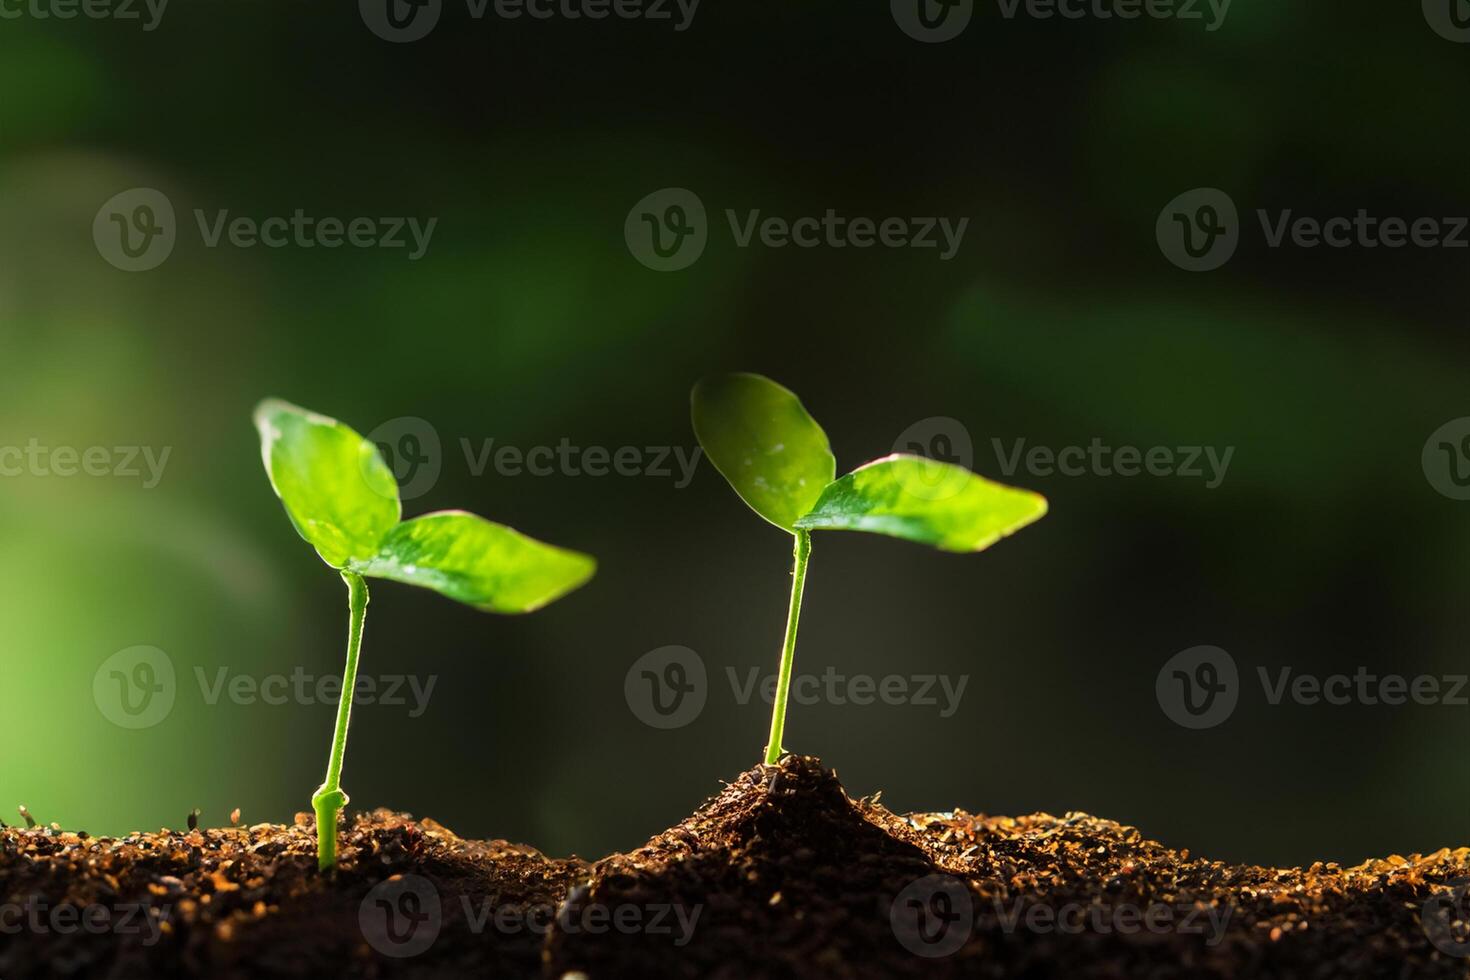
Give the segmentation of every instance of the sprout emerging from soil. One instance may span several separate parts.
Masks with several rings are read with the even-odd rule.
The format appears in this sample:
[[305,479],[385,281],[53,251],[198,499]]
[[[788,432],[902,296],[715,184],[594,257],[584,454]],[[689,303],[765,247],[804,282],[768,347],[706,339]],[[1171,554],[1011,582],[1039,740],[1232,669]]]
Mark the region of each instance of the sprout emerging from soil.
[[347,656],[326,777],[312,798],[317,827],[319,867],[324,870],[335,866],[338,816],[348,800],[340,781],[368,595],[365,577],[385,578],[425,587],[480,609],[504,614],[534,611],[584,584],[596,570],[592,557],[549,545],[464,511],[435,512],[403,522],[396,479],[376,446],[346,425],[279,400],[262,401],[253,414],[267,474],[294,527],[328,565],[338,571],[348,587],[350,615]]
[[855,530],[888,535],[955,552],[978,552],[1046,514],[1047,501],[1039,494],[991,482],[959,466],[908,454],[895,454],[872,461],[837,480],[827,436],[792,392],[760,374],[736,373],[707,379],[694,386],[691,397],[692,424],[706,455],[742,499],[764,519],[794,536],[793,584],[764,762],[776,765],[784,753],[782,742],[802,595],[814,530]]

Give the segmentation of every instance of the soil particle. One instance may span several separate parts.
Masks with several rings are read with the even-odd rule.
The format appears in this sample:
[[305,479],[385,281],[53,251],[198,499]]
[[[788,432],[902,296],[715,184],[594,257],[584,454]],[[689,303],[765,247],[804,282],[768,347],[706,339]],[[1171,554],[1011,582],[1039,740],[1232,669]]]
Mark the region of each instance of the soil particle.
[[[531,932],[477,931],[466,913],[488,908],[555,907],[573,884],[587,875],[585,861],[548,859],[532,849],[502,841],[464,841],[437,823],[380,810],[358,816],[342,831],[339,867],[328,876],[317,873],[315,830],[309,814],[298,814],[294,826],[262,824],[247,828],[164,832],[111,838],[11,828],[0,832],[0,896],[21,927],[16,933],[0,927],[0,978],[101,977],[113,980],[207,976],[229,980],[262,977],[539,977],[541,937]],[[404,897],[394,886],[425,882],[439,900],[437,931],[427,949],[407,957],[384,955],[370,940],[398,953],[370,930],[380,897],[392,904]]]
[[812,759],[789,758],[780,766],[761,766],[742,775],[689,818],[629,854],[612,855],[596,864],[588,901],[608,909],[634,908],[649,922],[661,907],[684,911],[684,921],[695,921],[691,936],[681,935],[673,913],[674,930],[569,931],[558,924],[547,945],[553,972],[582,971],[590,976],[747,978],[771,976],[905,976],[921,965],[926,976],[952,975],[959,965],[953,962],[918,963],[895,939],[888,920],[888,904],[907,884],[936,870],[918,828],[878,807],[867,807],[850,800],[835,776]]
[[634,851],[595,862],[552,859],[519,844],[463,840],[437,823],[380,810],[356,816],[344,829],[339,869],[318,874],[311,816],[301,813],[293,824],[97,837],[42,828],[0,830],[0,976],[133,978],[214,977],[494,977],[575,980],[683,978],[900,977],[1053,978],[1113,980],[1252,977],[1288,980],[1470,980],[1470,848],[1292,869],[1229,865],[1163,847],[1132,828],[1083,814],[994,817],[958,811],[897,816],[872,799],[853,800],[817,759],[790,757],[744,773],[685,820]]
[[[781,766],[752,769],[684,822],[631,853],[596,863],[591,898],[609,906],[672,903],[704,907],[692,939],[675,954],[668,937],[644,934],[572,935],[554,931],[548,947],[554,966],[595,977],[873,977],[1098,978],[1104,980],[1191,978],[1382,978],[1468,980],[1470,974],[1470,913],[1462,886],[1470,879],[1470,848],[1370,861],[1353,868],[1318,863],[1305,870],[1232,866],[1168,849],[1131,828],[1084,814],[989,817],[960,811],[896,816],[872,800],[851,800],[832,773],[810,758],[786,758]],[[1427,904],[1442,916],[1421,921]]]

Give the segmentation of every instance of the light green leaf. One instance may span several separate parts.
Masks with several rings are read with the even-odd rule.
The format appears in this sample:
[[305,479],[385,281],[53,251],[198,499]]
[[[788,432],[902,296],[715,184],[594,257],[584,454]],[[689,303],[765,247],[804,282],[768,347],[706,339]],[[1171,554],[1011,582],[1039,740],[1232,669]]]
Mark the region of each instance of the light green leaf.
[[390,530],[375,558],[353,568],[362,574],[430,588],[446,596],[487,611],[503,613],[521,613],[536,610],[584,584],[593,574],[597,565],[591,556],[541,543],[510,528],[463,511],[434,512],[405,522]]
[[812,511],[795,522],[797,529],[857,530],[889,535],[957,552],[978,552],[1046,514],[1048,501],[1039,494],[989,481],[961,467],[916,456],[895,454],[862,466],[828,486]]
[[399,521],[401,510],[396,481],[375,445],[341,422],[276,399],[266,399],[255,408],[254,420],[261,439],[263,461],[272,486],[300,535],[315,548],[326,564],[342,569],[354,560],[365,560],[376,554],[384,535]]
[[791,391],[763,376],[744,372],[709,378],[696,385],[691,396],[692,420],[695,433],[709,459],[748,505],[768,521],[790,532],[797,518],[808,512],[835,476],[835,464],[826,435]]

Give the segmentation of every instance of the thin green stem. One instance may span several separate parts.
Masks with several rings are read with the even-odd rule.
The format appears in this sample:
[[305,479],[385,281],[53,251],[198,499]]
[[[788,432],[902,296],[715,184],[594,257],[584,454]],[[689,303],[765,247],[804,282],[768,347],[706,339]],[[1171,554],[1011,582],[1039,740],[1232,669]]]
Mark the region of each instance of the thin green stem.
[[776,692],[773,703],[773,711],[770,732],[765,754],[765,764],[777,765],[783,752],[782,743],[789,690],[793,668],[797,631],[807,566],[811,549],[810,531],[795,530],[793,582]]
[[343,570],[342,577],[348,586],[350,619],[347,654],[332,746],[325,779],[312,798],[317,823],[319,868],[326,871],[336,864],[338,816],[350,798],[340,789],[340,779],[350,718],[368,595],[363,576]]

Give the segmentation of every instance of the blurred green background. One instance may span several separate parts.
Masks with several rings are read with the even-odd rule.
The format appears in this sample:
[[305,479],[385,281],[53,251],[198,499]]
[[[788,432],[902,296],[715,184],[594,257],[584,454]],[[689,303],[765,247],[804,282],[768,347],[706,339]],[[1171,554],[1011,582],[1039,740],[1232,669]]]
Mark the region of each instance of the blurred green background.
[[[896,810],[1091,811],[1212,858],[1294,863],[1430,850],[1470,839],[1466,707],[1269,705],[1255,669],[1447,675],[1469,671],[1470,504],[1435,492],[1419,461],[1430,432],[1468,414],[1464,249],[1268,248],[1253,211],[1446,217],[1470,213],[1469,139],[1460,102],[1470,50],[1433,32],[1417,6],[1237,4],[1216,32],[1195,21],[1007,18],[983,3],[959,38],[931,45],[906,37],[884,6],[704,4],[684,31],[646,20],[474,19],[453,2],[423,41],[387,44],[352,10],[270,2],[171,5],[153,31],[120,20],[7,18],[0,25],[0,298],[0,446],[169,448],[163,479],[25,473],[0,479],[0,599],[6,638],[0,670],[0,801],[96,834],[179,825],[196,805],[207,824],[290,820],[322,778],[333,706],[206,703],[194,674],[339,673],[347,612],[342,584],[295,535],[266,483],[249,414],[258,398],[277,394],[369,430],[403,415],[427,420],[443,444],[441,477],[405,513],[461,506],[601,559],[590,586],[529,618],[494,618],[396,583],[374,583],[361,671],[438,678],[426,711],[377,704],[356,710],[343,782],[356,807],[388,806],[436,818],[466,836],[507,838],[586,857],[639,845],[760,758],[768,707],[732,698],[725,670],[775,669],[788,585],[789,541],[746,509],[706,462],[693,478],[474,475],[460,444],[693,447],[686,398],[697,377],[728,368],[764,371],[797,391],[831,436],[841,472],[889,450],[908,426],[941,415],[963,423],[980,473],[1038,489],[1053,503],[1045,521],[978,557],[949,556],[880,537],[828,534],[815,541],[797,670],[971,676],[960,707],[793,705],[785,740]],[[925,249],[736,248],[723,212],[821,216],[829,207],[846,216],[968,216],[964,245],[950,262]],[[438,219],[422,260],[401,249],[205,246],[192,213],[287,217],[299,208],[311,216]],[[1004,474],[991,441],[1058,447],[1108,445],[1236,447],[1226,479]],[[1189,274],[1161,255],[1154,222],[1167,201],[1195,186],[1227,190],[1242,214],[1241,247],[1223,269]],[[1230,650],[1247,683],[1226,724],[1188,732],[1160,711],[1153,683],[1167,658],[1199,643]],[[642,654],[670,643],[697,650],[711,673],[708,706],[687,728],[663,732],[642,724],[623,698],[624,675]],[[709,211],[709,247],[690,268],[661,274],[634,261],[622,231],[633,203],[665,186],[694,190]],[[177,702],[162,723],[137,731],[113,725],[93,701],[93,674],[112,653],[141,643],[165,650],[178,672]],[[106,200],[138,186],[163,192],[177,211],[177,247],[157,269],[125,273],[98,254],[92,223]]]

